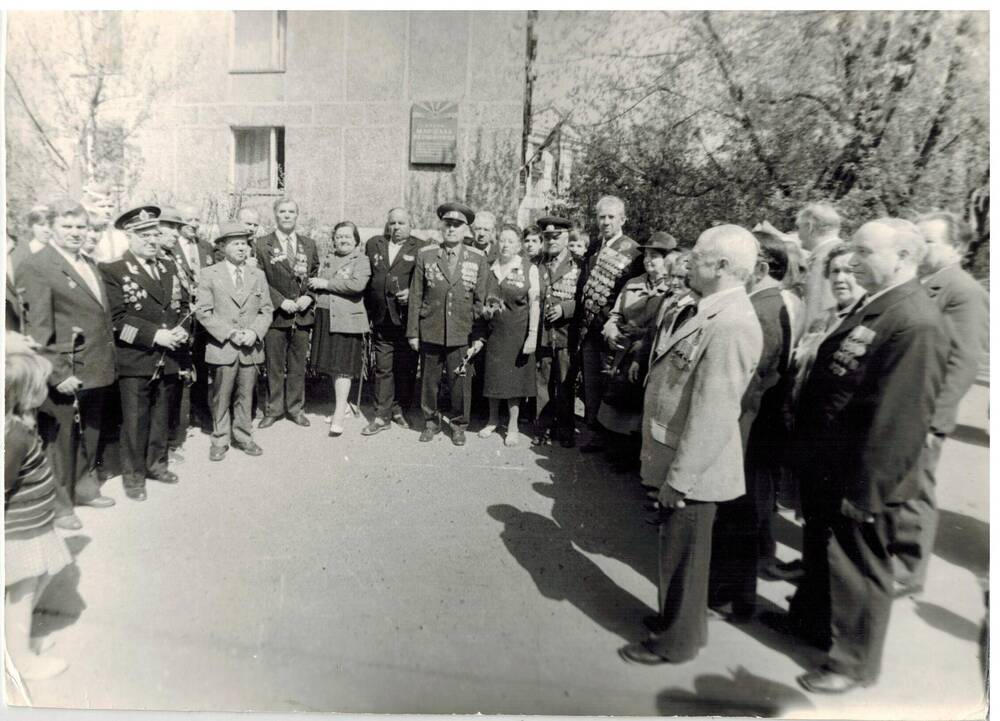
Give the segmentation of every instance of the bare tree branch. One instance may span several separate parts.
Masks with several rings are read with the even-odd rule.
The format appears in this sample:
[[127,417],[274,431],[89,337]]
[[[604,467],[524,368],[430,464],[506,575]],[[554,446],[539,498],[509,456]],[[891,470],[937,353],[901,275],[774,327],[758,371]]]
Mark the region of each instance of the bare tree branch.
[[10,82],[20,103],[24,109],[28,117],[44,144],[55,157],[63,170],[69,170],[69,165],[62,155],[52,142],[44,128],[28,104],[15,77],[11,73],[7,68],[6,75]]

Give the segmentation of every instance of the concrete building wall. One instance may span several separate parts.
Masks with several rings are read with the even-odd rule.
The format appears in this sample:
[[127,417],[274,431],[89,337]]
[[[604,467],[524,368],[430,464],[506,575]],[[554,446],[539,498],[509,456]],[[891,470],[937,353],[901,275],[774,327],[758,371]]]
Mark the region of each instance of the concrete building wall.
[[[363,227],[380,227],[390,206],[410,206],[416,227],[433,226],[435,207],[442,201],[456,198],[513,220],[517,210],[524,90],[525,12],[366,12],[288,11],[284,72],[231,73],[229,56],[233,26],[233,12],[186,13],[184,23],[173,22],[172,37],[160,43],[174,58],[179,84],[162,98],[149,123],[134,140],[145,161],[137,196],[204,201],[207,216],[233,209],[233,126],[283,126],[285,130],[285,191],[299,199],[303,218],[312,223],[332,223],[348,218]],[[456,101],[459,108],[459,147],[456,167],[409,165],[410,106],[418,101]],[[269,209],[271,197],[243,198],[243,204]],[[157,19],[170,13],[149,13],[151,23]]]

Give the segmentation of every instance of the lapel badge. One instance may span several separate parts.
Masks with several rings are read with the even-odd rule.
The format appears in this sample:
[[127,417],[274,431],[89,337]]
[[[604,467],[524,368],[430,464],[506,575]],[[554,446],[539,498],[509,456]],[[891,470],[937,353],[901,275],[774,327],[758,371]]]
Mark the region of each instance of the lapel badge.
[[75,290],[77,288],[77,284],[72,278],[68,278],[68,286],[71,290]]
[[851,330],[848,336],[848,340],[856,341],[866,345],[872,342],[876,335],[875,331],[862,325],[860,325]]

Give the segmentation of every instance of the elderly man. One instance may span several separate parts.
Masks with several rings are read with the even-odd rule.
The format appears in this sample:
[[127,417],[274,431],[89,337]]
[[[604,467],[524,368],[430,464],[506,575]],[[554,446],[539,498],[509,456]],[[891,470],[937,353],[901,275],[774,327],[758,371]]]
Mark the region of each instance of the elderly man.
[[260,219],[260,215],[255,209],[247,207],[242,207],[237,214],[237,221],[243,224],[250,232],[250,238],[255,239],[259,235],[261,223]]
[[835,305],[829,286],[824,276],[825,260],[830,250],[841,242],[839,235],[841,224],[841,217],[833,206],[827,203],[810,203],[800,210],[796,219],[797,232],[803,248],[809,253],[805,283],[805,315],[804,326],[807,333],[822,332],[824,323]]
[[[24,261],[17,275],[18,291],[24,303],[25,332],[41,345],[40,352],[53,362],[49,397],[39,414],[39,430],[46,441],[56,480],[62,488],[60,499],[94,507],[109,507],[115,503],[100,493],[96,467],[102,415],[110,386],[115,382],[116,366],[109,300],[96,265],[79,251],[86,237],[88,214],[82,206],[70,200],[62,200],[53,204],[52,238],[50,244]],[[56,525],[75,530],[82,526],[66,502],[57,509]]]
[[442,245],[428,246],[419,251],[410,287],[409,306],[417,311],[408,314],[406,334],[411,348],[420,353],[422,367],[421,404],[425,425],[420,437],[420,442],[430,442],[440,430],[438,397],[442,376],[450,397],[452,441],[455,446],[464,446],[471,401],[469,359],[483,348],[485,329],[480,315],[485,297],[488,268],[483,252],[462,242],[469,225],[475,218],[472,210],[460,203],[445,203],[436,210],[441,223]]
[[372,342],[375,354],[375,370],[374,387],[375,403],[374,418],[361,432],[367,436],[389,428],[392,420],[404,428],[410,428],[404,412],[411,407],[415,387],[417,358],[406,339],[407,314],[409,307],[409,290],[418,254],[425,244],[418,238],[410,235],[410,214],[405,208],[394,208],[389,211],[386,223],[386,235],[376,236],[368,240],[365,251],[372,269],[372,276],[365,295],[367,313],[372,325]]
[[622,233],[622,227],[626,219],[624,201],[614,196],[605,196],[597,201],[596,210],[600,246],[582,263],[577,300],[577,314],[574,326],[575,345],[578,352],[578,365],[582,368],[584,391],[585,420],[590,430],[589,438],[581,449],[585,452],[603,451],[605,443],[597,417],[603,396],[610,354],[601,332],[626,281],[644,271],[642,250],[635,241]]
[[793,462],[801,480],[804,509],[810,507],[804,546],[805,575],[793,599],[786,627],[830,648],[826,664],[798,678],[799,684],[811,692],[838,693],[873,683],[878,678],[892,601],[893,577],[888,544],[894,508],[917,495],[917,468],[943,376],[947,347],[941,316],[917,280],[917,268],[924,251],[924,241],[916,227],[907,221],[886,218],[864,224],[852,237],[852,268],[857,281],[869,294],[825,337],[799,399]]
[[744,287],[757,262],[757,244],[751,232],[734,225],[720,225],[702,233],[690,255],[688,283],[699,300],[666,317],[654,337],[645,391],[641,474],[644,482],[659,488],[660,524],[659,616],[648,620],[652,633],[646,641],[626,645],[619,652],[625,661],[644,664],[680,663],[694,658],[708,638],[706,613],[713,526],[717,504],[737,498],[745,493],[743,451],[740,423],[743,397],[762,352],[762,330]]
[[122,413],[121,447],[124,490],[129,499],[145,501],[147,478],[170,484],[178,483],[177,475],[168,469],[170,403],[178,398],[179,371],[189,365],[189,297],[178,277],[176,264],[159,256],[160,233],[158,219],[162,209],[156,206],[143,206],[125,212],[114,222],[117,228],[126,232],[129,238],[129,249],[120,260],[101,266],[115,331],[115,346],[119,375],[118,382]]
[[477,211],[471,229],[474,237],[466,239],[466,243],[478,249],[485,255],[487,263],[491,264],[498,256],[496,225],[496,218],[494,214],[488,211]]
[[316,246],[312,239],[297,232],[298,206],[295,200],[284,196],[273,203],[277,230],[256,240],[255,247],[258,264],[267,278],[274,311],[274,318],[265,338],[265,347],[268,399],[263,419],[259,422],[259,428],[267,428],[285,415],[299,426],[309,426],[310,422],[304,413],[305,371],[309,347],[309,334],[314,321],[313,297],[306,287],[306,279],[315,276],[319,266]]
[[919,271],[923,285],[943,316],[945,333],[948,339],[947,365],[920,463],[918,494],[899,506],[894,523],[892,547],[895,565],[896,597],[920,592],[924,586],[929,558],[933,549],[938,517],[935,492],[936,484],[935,472],[944,440],[955,429],[958,405],[973,383],[988,349],[989,339],[989,298],[985,288],[960,266],[972,237],[972,232],[967,223],[952,213],[936,212],[919,217],[917,225],[926,243],[926,252]]

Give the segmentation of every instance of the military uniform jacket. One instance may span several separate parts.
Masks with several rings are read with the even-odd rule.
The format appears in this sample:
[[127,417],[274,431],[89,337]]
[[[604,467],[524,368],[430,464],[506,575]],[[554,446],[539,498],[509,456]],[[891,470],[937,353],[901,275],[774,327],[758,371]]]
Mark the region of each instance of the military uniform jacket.
[[275,232],[257,239],[255,246],[258,267],[264,272],[268,282],[274,310],[272,328],[287,328],[293,325],[302,326],[311,326],[314,321],[314,304],[310,304],[306,311],[289,314],[279,308],[283,300],[296,300],[303,295],[314,296],[307,288],[306,279],[315,276],[319,266],[318,254],[315,243],[308,237],[296,233],[297,251],[294,257],[288,257]]
[[190,333],[189,299],[180,282],[176,266],[169,259],[156,259],[158,280],[151,276],[146,265],[129,250],[119,260],[100,265],[108,295],[115,339],[119,376],[152,377],[161,363],[160,375],[174,374],[191,363],[186,343],[175,351],[153,344],[157,330],[174,328],[182,324]]
[[[576,293],[580,270],[579,264],[568,251],[564,250],[558,257],[539,265],[540,290],[542,307],[538,346],[546,348],[559,349],[569,347],[569,330],[576,312]],[[546,309],[558,304],[562,309],[562,317],[552,323],[545,319]]]
[[418,338],[423,342],[450,347],[462,346],[484,336],[486,329],[481,317],[489,270],[483,253],[476,249],[459,243],[457,264],[453,276],[449,271],[447,255],[443,246],[427,246],[419,252],[410,287],[409,304],[411,311],[408,316],[406,334],[407,338]]
[[642,250],[634,240],[622,235],[585,259],[581,271],[577,297],[578,315],[581,339],[589,332],[600,333],[609,316],[611,308],[628,280],[644,272],[642,265]]
[[401,246],[393,261],[389,263],[389,240],[380,235],[367,240],[365,251],[370,263],[372,275],[365,297],[365,303],[369,319],[375,326],[383,324],[406,327],[407,306],[400,306],[395,297],[396,292],[409,288],[416,263],[417,255],[426,242],[411,235]]
[[940,314],[916,278],[896,287],[846,316],[823,340],[800,396],[793,451],[800,475],[813,480],[813,485],[802,489],[833,510],[839,508],[841,497],[871,514],[883,513],[887,505],[911,499],[917,491],[916,465],[931,422],[935,399],[941,387],[948,345]]
[[214,254],[212,246],[206,242],[198,239],[195,246],[198,255],[199,269],[193,268],[183,249],[185,241],[178,239],[176,248],[167,252],[177,267],[178,275],[183,287],[188,293],[193,303],[198,285],[198,277],[201,271],[207,267],[212,265],[214,261]]
[[[82,381],[84,389],[102,388],[113,384],[116,378],[116,358],[108,294],[97,267],[89,260],[98,282],[99,297],[94,296],[89,286],[59,252],[52,247],[46,247],[25,260],[18,270],[16,281],[24,308],[25,332],[41,345],[40,351],[54,364],[48,383],[54,387],[73,374]],[[73,327],[81,331],[73,353]]]
[[[196,309],[196,317],[208,334],[205,352],[205,361],[210,364],[229,365],[237,361],[242,365],[262,364],[265,360],[263,339],[273,320],[270,293],[264,273],[248,263],[244,264],[244,288],[239,292],[234,285],[227,262],[219,262],[208,268],[204,268],[199,276],[198,299]],[[233,330],[251,329],[257,336],[257,340],[252,347],[236,346],[228,339]]]

